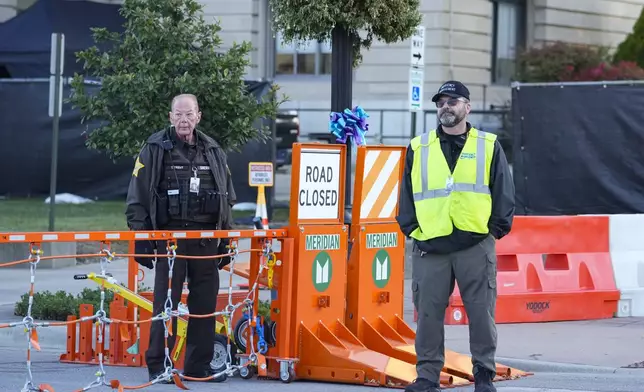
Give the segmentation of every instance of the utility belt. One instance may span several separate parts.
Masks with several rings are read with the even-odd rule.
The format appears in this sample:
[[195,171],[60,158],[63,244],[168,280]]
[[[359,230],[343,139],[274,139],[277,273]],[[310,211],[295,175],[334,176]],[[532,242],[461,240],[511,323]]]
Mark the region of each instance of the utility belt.
[[214,190],[201,190],[197,193],[188,191],[187,187],[182,187],[179,189],[168,189],[159,194],[157,206],[157,221],[159,226],[164,226],[172,222],[196,222],[211,223],[216,222],[219,218],[222,194]]

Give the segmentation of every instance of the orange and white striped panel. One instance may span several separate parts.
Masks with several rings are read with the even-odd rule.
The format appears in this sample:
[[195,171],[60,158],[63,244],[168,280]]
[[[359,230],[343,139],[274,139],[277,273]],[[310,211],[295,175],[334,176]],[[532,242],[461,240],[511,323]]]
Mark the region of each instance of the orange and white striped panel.
[[397,202],[400,183],[399,177],[402,151],[393,149],[382,149],[384,150],[373,149],[366,152],[365,158],[361,200],[360,219],[394,219]]

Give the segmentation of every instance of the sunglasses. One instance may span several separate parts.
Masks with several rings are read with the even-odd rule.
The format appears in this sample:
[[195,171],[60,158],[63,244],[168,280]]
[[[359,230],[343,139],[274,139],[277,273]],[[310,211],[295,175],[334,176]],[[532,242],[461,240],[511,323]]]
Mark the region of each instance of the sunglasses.
[[449,98],[451,99],[446,99],[440,100],[436,102],[436,107],[439,108],[443,107],[446,103],[451,107],[457,106],[456,105],[460,102],[465,102],[463,99],[459,98]]

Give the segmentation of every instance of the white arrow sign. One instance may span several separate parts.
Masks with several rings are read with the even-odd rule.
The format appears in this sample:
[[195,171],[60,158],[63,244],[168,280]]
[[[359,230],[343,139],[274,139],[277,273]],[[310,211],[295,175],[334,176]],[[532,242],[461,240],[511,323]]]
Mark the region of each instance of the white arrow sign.
[[425,41],[425,26],[417,26],[411,38],[411,42],[410,61],[411,66],[415,68],[424,67]]

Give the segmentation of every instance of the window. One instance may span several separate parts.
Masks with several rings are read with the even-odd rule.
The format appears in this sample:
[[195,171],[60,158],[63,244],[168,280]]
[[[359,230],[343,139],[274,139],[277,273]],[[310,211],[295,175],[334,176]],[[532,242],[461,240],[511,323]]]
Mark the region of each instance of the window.
[[497,0],[493,2],[493,34],[492,57],[492,82],[497,84],[509,85],[515,73],[516,67],[516,60],[518,52],[525,44],[525,5],[523,0]]
[[297,43],[285,44],[281,38],[281,33],[278,33],[276,40],[276,67],[275,71],[276,75],[331,75],[331,47],[330,43],[324,43],[313,41],[308,41]]

